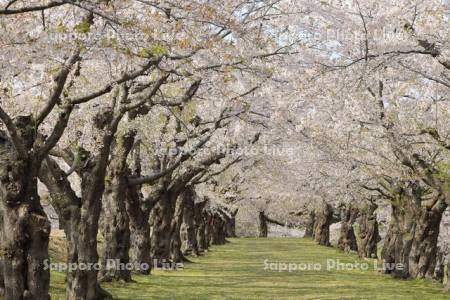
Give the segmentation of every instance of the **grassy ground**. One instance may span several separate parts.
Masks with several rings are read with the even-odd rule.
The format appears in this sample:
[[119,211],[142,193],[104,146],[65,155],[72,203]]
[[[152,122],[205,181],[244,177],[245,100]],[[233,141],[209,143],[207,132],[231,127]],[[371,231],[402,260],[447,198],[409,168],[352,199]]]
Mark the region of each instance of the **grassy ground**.
[[[443,293],[443,286],[434,282],[422,280],[401,281],[392,279],[375,272],[372,264],[369,270],[327,270],[327,259],[339,260],[343,263],[365,262],[353,256],[345,255],[332,248],[317,246],[311,240],[290,238],[244,239],[231,239],[231,243],[214,248],[202,258],[192,258],[193,263],[187,264],[183,271],[158,271],[150,276],[135,276],[136,283],[127,284],[121,283],[102,285],[118,299],[203,299],[207,300],[216,299],[422,299],[450,299],[450,295]],[[319,263],[323,268],[319,271],[308,271],[280,272],[273,270],[275,266],[266,265],[270,270],[264,270],[266,258],[268,263]],[[52,299],[64,299],[64,275],[59,273],[52,273]]]

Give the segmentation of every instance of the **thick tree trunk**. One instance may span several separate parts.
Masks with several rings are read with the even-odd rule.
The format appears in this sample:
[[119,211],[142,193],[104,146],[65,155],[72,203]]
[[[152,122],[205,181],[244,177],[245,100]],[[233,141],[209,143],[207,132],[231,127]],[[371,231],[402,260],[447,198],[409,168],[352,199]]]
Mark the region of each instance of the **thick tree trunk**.
[[444,274],[445,267],[445,263],[447,252],[439,248],[437,252],[435,263],[435,267],[433,273],[433,279],[442,283],[443,282],[445,273]]
[[[45,213],[39,203],[37,191],[32,188],[20,196],[15,203],[10,202],[5,205],[2,226],[4,239],[2,242],[3,254],[3,270],[5,291],[4,294],[5,300],[20,299],[51,299],[48,293],[49,285],[49,270],[45,268],[45,261],[49,262],[48,250],[48,246],[50,230],[50,224]],[[31,185],[37,184],[36,181],[28,183]]]
[[[67,239],[67,251],[68,255],[67,260],[68,265],[73,265],[78,263],[78,239],[79,237],[78,226],[80,218],[81,199],[75,194],[65,173],[53,159],[47,158],[42,165],[39,175],[39,179],[44,183],[48,190],[50,195],[52,205],[58,214],[60,226],[64,231]],[[74,281],[76,271],[75,270],[67,272],[67,299],[75,299],[75,296],[72,290],[68,288]]]
[[195,228],[196,242],[198,249],[198,253],[208,250],[209,246],[206,234],[206,230],[208,217],[205,208],[209,201],[206,200],[201,202],[194,204],[194,224]]
[[369,202],[362,207],[360,217],[358,221],[360,231],[359,232],[359,236],[358,253],[360,257],[367,258],[377,258],[377,244],[380,240],[378,226],[377,218],[375,212],[378,207],[375,202]]
[[[2,258],[0,258],[0,297],[4,297],[5,288],[4,279],[4,259]],[[2,233],[0,233],[0,237],[3,242],[4,238],[2,235]],[[0,213],[0,217],[2,217],[1,215],[1,211]],[[0,247],[2,246],[0,243]]]
[[354,232],[353,225],[357,218],[359,214],[359,210],[353,205],[349,204],[342,208],[341,214],[342,226],[341,224],[340,234],[337,247],[346,253],[350,253],[352,251],[357,251],[357,244],[356,237]]
[[[150,249],[150,225],[149,221],[150,213],[156,203],[155,199],[160,199],[159,194],[150,196],[145,199],[142,193],[140,185],[127,185],[127,198],[126,207],[130,222],[131,240],[130,258],[133,265],[138,265],[143,267],[136,270],[138,274],[146,275],[150,274],[152,265]],[[140,142],[138,141],[134,144],[133,159],[132,175],[137,177],[141,176]],[[155,165],[153,169],[160,169]]]
[[226,229],[226,237],[237,237],[236,232],[236,216],[238,212],[238,209],[236,209],[228,213],[230,214],[226,216],[226,225],[225,223]]
[[141,274],[146,275],[150,274],[152,264],[151,260],[150,245],[150,231],[149,216],[154,204],[149,201],[151,200],[145,201],[145,200],[139,190],[140,186],[129,186],[127,193],[127,201],[126,205],[128,214],[129,215],[131,236],[131,249],[130,253],[131,261],[134,265],[138,265],[144,267],[137,270],[136,271]]
[[226,227],[224,218],[217,212],[213,214],[211,225],[211,244],[216,245],[222,245],[226,243]]
[[1,257],[3,261],[4,289],[4,300],[27,299],[50,299],[49,292],[49,281],[50,271],[45,266],[45,262],[49,260],[48,251],[48,246],[50,231],[50,224],[41,205],[37,189],[37,180],[40,163],[36,162],[32,152],[34,140],[34,127],[30,125],[31,117],[20,117],[16,119],[16,124],[25,143],[24,147],[29,150],[30,158],[20,158],[14,148],[8,141],[2,140],[0,146],[0,199],[3,212],[1,222],[2,237],[1,244],[2,248]]
[[213,215],[207,210],[205,210],[205,220],[206,220],[204,232],[205,234],[205,242],[204,249],[207,250],[208,250],[210,246],[212,241],[213,223]]
[[176,201],[175,210],[172,220],[171,224],[170,239],[170,257],[171,261],[176,263],[179,262],[183,262],[187,261],[183,254],[181,250],[182,242],[180,234],[181,225],[183,220],[183,211],[184,213],[186,199],[189,198],[193,199],[193,192],[191,188],[187,188],[184,192],[180,194]]
[[316,219],[314,231],[314,240],[320,245],[326,246],[330,246],[330,226],[333,221],[333,209],[330,204],[326,203],[322,203],[324,204],[316,211]]
[[126,207],[126,201],[128,184],[127,179],[130,173],[127,162],[127,158],[133,146],[135,138],[135,132],[131,131],[117,138],[117,143],[115,147],[113,157],[110,163],[107,176],[105,192],[103,197],[104,227],[103,233],[105,240],[104,252],[102,262],[101,281],[105,281],[122,280],[126,282],[131,282],[131,271],[125,267],[130,261],[129,255],[130,245],[130,231],[129,218]]
[[409,272],[411,277],[416,278],[433,278],[436,264],[436,259],[438,252],[438,245],[437,247],[441,218],[447,206],[443,199],[438,199],[431,209],[424,207],[417,208],[418,212],[416,213],[415,220],[416,224],[414,236],[409,258]]
[[81,184],[85,187],[82,191],[82,204],[80,216],[77,229],[78,233],[78,238],[75,242],[75,246],[78,252],[76,258],[76,262],[78,266],[89,266],[86,268],[78,268],[68,276],[67,281],[68,288],[67,295],[67,299],[85,299],[90,300],[108,298],[112,298],[107,292],[101,289],[98,283],[97,277],[99,262],[99,257],[97,251],[97,244],[98,222],[100,216],[101,206],[101,199],[104,186],[93,185],[89,184],[93,180],[91,172],[84,172]]
[[402,278],[415,277],[423,278],[424,277],[432,278],[434,273],[437,251],[437,241],[439,234],[440,221],[447,205],[440,194],[434,200],[424,200],[423,197],[424,190],[416,183],[411,183],[407,190],[402,190],[398,197],[397,205],[393,205],[391,222],[388,233],[382,253],[382,258],[389,263],[399,264],[403,267],[401,271],[397,269],[385,273],[392,273],[394,277]]
[[72,232],[76,232],[79,234],[73,236],[74,238],[72,248],[77,251],[73,255],[73,261],[79,268],[68,274],[67,281],[67,299],[84,299],[88,300],[105,299],[110,299],[111,295],[100,287],[97,279],[97,275],[100,268],[99,258],[97,248],[98,221],[100,217],[101,205],[101,201],[104,190],[104,180],[106,169],[107,157],[102,155],[102,158],[96,157],[92,157],[86,150],[79,150],[83,152],[82,157],[85,162],[82,169],[79,173],[81,177],[81,184],[82,188],[80,213],[77,221],[73,222],[72,226],[78,226]]
[[406,204],[407,200],[402,207],[393,205],[390,223],[381,254],[384,264],[389,267],[383,269],[384,273],[391,274],[396,278],[400,278],[405,279],[409,277],[409,255],[411,250],[415,229],[414,213],[411,206]]
[[102,268],[100,277],[102,281],[106,282],[122,280],[126,282],[131,282],[131,271],[119,266],[122,264],[124,265],[129,263],[130,235],[129,219],[125,208],[127,186],[126,185],[126,177],[122,175],[109,173],[109,178],[103,199],[104,223],[103,235],[105,240],[104,245],[104,251],[102,259]]
[[180,235],[182,242],[182,254],[187,255],[198,256],[199,254],[196,235],[195,216],[195,197],[186,197],[185,202],[183,213],[183,222],[182,226],[180,230]]
[[450,292],[450,257],[448,257],[447,260],[447,276],[446,291],[449,292]]
[[167,262],[170,261],[170,254],[171,232],[172,219],[175,212],[176,201],[169,191],[165,191],[152,210],[150,219],[152,228],[151,237],[151,257],[159,263]]
[[316,211],[312,210],[308,213],[307,218],[307,219],[305,223],[305,232],[304,237],[308,238],[312,238],[314,235],[315,214],[315,212]]

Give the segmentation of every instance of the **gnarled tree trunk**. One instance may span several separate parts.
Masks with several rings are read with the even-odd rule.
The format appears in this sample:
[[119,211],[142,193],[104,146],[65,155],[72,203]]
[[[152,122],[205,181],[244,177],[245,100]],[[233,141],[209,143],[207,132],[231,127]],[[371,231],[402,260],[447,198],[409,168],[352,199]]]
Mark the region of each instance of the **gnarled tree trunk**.
[[341,215],[341,219],[342,223],[340,231],[340,234],[337,247],[346,253],[348,253],[351,251],[357,251],[357,244],[356,237],[354,232],[353,225],[357,218],[359,214],[359,210],[354,205],[349,204],[342,208]]
[[315,212],[316,211],[312,210],[308,212],[307,218],[305,224],[305,232],[304,237],[308,238],[312,238],[314,235],[314,231],[315,219]]
[[48,246],[50,231],[50,223],[40,203],[37,187],[37,181],[40,163],[34,153],[35,133],[31,116],[17,117],[15,123],[24,142],[24,152],[21,156],[8,140],[0,139],[0,199],[3,212],[1,221],[2,239],[1,243],[2,249],[0,254],[3,261],[4,294],[5,300],[20,299],[50,299],[49,292],[49,284],[50,270],[44,267],[49,258],[48,253]]
[[152,264],[151,260],[150,245],[150,228],[149,219],[150,213],[154,204],[149,202],[151,200],[146,201],[143,197],[139,190],[140,186],[128,186],[127,195],[127,201],[126,205],[129,218],[131,235],[130,238],[131,245],[130,258],[132,263],[144,267],[137,270],[136,271],[141,274],[146,275],[150,274]]
[[172,220],[171,224],[170,239],[170,257],[171,261],[176,263],[181,262],[187,261],[183,254],[181,250],[182,243],[180,233],[181,226],[183,219],[183,215],[185,204],[187,198],[193,198],[193,193],[191,189],[192,188],[188,188],[178,196],[176,201],[174,214]]
[[152,227],[151,238],[151,258],[159,263],[170,261],[170,254],[171,232],[172,218],[175,212],[176,202],[176,198],[171,195],[170,191],[165,191],[152,210],[150,218]]
[[320,245],[326,246],[330,246],[330,226],[334,220],[333,213],[333,209],[329,203],[323,203],[321,207],[316,211],[316,219],[314,231],[314,240]]
[[198,253],[208,250],[209,246],[207,238],[206,231],[208,217],[205,208],[209,201],[205,200],[201,202],[195,203],[194,208],[194,222],[196,239],[197,241]]
[[216,245],[222,245],[226,243],[226,228],[225,221],[223,217],[219,212],[215,212],[212,216],[211,227],[211,244]]
[[[78,237],[79,239],[78,224],[80,219],[81,209],[81,199],[76,194],[72,188],[70,182],[65,173],[53,159],[47,158],[42,165],[39,175],[39,179],[44,183],[48,190],[50,195],[52,205],[58,214],[60,226],[64,231],[67,239],[67,251],[68,255],[67,260],[68,265],[78,264]],[[68,287],[71,286],[75,276],[76,271],[75,270],[67,272],[67,277]],[[67,299],[75,299],[71,289],[67,288]]]
[[187,255],[198,256],[199,254],[196,235],[195,216],[195,197],[186,197],[184,206],[183,215],[183,221],[182,226],[180,230],[180,235],[182,242],[182,254]]
[[407,201],[405,201],[401,207],[397,205],[392,205],[392,210],[391,219],[381,254],[383,261],[387,267],[383,271],[384,273],[391,274],[396,278],[400,278],[404,279],[409,277],[409,256],[414,236],[415,226],[414,213],[410,205],[406,205]]
[[226,237],[237,237],[236,232],[236,216],[238,212],[238,209],[236,209],[228,213],[230,214],[226,216],[226,225],[225,223],[226,229]]
[[361,215],[358,221],[359,227],[359,236],[358,253],[360,257],[371,258],[377,258],[377,244],[380,240],[377,218],[375,212],[378,207],[375,202],[369,202],[363,206],[360,211]]
[[439,197],[432,207],[417,207],[415,219],[416,224],[414,236],[409,258],[409,272],[411,277],[416,278],[433,278],[436,264],[436,259],[438,252],[438,245],[437,247],[441,218],[447,206],[443,198]]
[[[131,241],[130,258],[133,265],[138,265],[143,267],[135,271],[141,275],[146,275],[150,274],[152,265],[150,249],[150,225],[149,221],[150,213],[156,203],[155,199],[159,199],[160,194],[150,195],[147,199],[143,196],[140,185],[127,185],[127,198],[126,207],[129,218],[131,235],[130,239]],[[134,144],[132,176],[141,177],[140,141],[139,141]],[[160,166],[154,166],[155,169]]]
[[442,283],[444,279],[445,262],[447,254],[447,251],[443,250],[442,248],[438,248],[438,249],[435,262],[435,267],[433,273],[433,279]]
[[130,245],[130,231],[129,218],[126,207],[128,183],[127,178],[130,172],[127,162],[127,158],[133,146],[136,134],[133,130],[125,134],[118,137],[108,171],[105,190],[103,198],[104,226],[103,233],[105,240],[104,251],[102,261],[101,281],[122,280],[126,282],[131,282],[131,270],[125,267],[130,261],[129,255]]

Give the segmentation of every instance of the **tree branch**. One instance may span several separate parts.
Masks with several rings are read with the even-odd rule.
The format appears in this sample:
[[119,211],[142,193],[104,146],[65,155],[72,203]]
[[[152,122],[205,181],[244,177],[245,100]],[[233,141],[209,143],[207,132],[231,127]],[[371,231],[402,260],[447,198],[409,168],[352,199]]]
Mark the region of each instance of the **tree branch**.
[[14,124],[14,123],[7,113],[5,112],[1,106],[0,107],[0,119],[2,120],[6,127],[10,136],[12,142],[20,157],[25,159],[28,155],[28,154],[24,146],[24,143],[18,132],[17,128]]
[[56,104],[60,101],[60,97],[62,93],[69,74],[71,69],[76,62],[80,61],[80,51],[78,48],[67,61],[55,78],[55,83],[52,92],[46,105],[42,110],[37,116],[35,122],[36,120],[36,126],[39,126],[51,112]]

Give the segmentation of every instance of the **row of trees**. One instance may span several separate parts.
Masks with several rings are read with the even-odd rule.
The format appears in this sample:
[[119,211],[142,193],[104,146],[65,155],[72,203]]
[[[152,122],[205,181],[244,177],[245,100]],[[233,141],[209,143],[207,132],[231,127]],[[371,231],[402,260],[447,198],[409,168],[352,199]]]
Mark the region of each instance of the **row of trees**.
[[[374,251],[366,251],[366,247],[375,250],[377,238],[376,218],[373,214],[378,204],[391,214],[380,257],[389,265],[399,265],[403,267],[385,271],[398,278],[436,278],[442,281],[443,267],[438,242],[441,220],[450,201],[449,142],[449,111],[448,100],[449,90],[448,25],[448,3],[432,3],[422,4],[405,1],[408,13],[385,24],[383,28],[395,28],[394,32],[401,32],[402,40],[398,37],[389,39],[377,37],[377,22],[395,14],[380,7],[356,3],[357,16],[342,15],[350,22],[355,22],[358,18],[363,30],[363,42],[357,50],[354,43],[343,41],[338,51],[349,51],[345,58],[338,62],[325,62],[322,69],[331,74],[339,70],[339,76],[344,76],[349,80],[337,82],[336,88],[346,88],[345,93],[332,89],[333,98],[344,101],[344,105],[328,117],[336,124],[331,130],[324,129],[312,142],[336,159],[329,165],[339,166],[346,171],[345,180],[338,185],[346,189],[346,207],[341,215],[341,235],[338,245],[343,250],[355,250],[354,235],[351,228],[360,210],[360,220],[361,240],[368,236],[372,241],[358,249],[361,256],[375,255]],[[328,209],[320,209],[315,230],[316,240],[323,243],[318,225],[330,219]],[[339,172],[332,172],[326,173],[336,180]],[[432,23],[425,21],[430,18],[434,19]],[[332,145],[326,138],[333,140]]]
[[[296,148],[293,156],[273,158],[261,165],[261,169],[274,168],[283,175],[271,185],[278,190],[257,203],[274,218],[279,219],[300,215],[307,235],[313,237],[319,244],[329,245],[329,228],[332,223],[341,222],[338,247],[345,251],[357,251],[361,257],[379,257],[389,266],[400,265],[404,267],[385,271],[398,278],[443,278],[443,260],[448,238],[441,229],[443,216],[450,202],[450,131],[449,124],[450,58],[449,5],[448,1],[395,1],[325,1],[310,7],[304,18],[298,16],[289,28],[290,32],[299,32],[309,46],[299,59],[307,72],[303,74],[292,97],[301,100],[289,102],[280,108],[287,121],[279,126],[272,140]],[[383,237],[382,250],[378,253],[379,231]],[[285,191],[291,189],[296,194],[286,195]],[[273,167],[280,163],[281,168]]]

